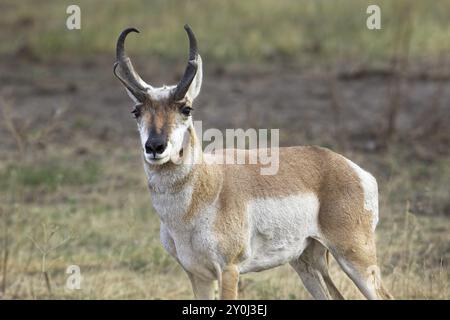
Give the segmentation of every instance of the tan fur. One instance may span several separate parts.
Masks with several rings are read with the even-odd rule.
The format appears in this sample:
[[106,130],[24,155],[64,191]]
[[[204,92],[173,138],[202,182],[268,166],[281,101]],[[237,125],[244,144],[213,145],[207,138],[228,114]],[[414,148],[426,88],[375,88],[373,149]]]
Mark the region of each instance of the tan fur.
[[[353,252],[355,241],[346,236],[350,233],[357,237],[362,245],[371,245],[371,220],[369,214],[365,214],[363,205],[364,195],[357,174],[349,167],[344,158],[326,149],[315,147],[292,147],[280,149],[280,164],[278,173],[274,175],[260,175],[260,164],[250,165],[212,165],[200,164],[196,166],[194,175],[192,175],[195,196],[185,217],[186,221],[192,219],[197,211],[205,205],[212,202],[215,197],[219,197],[220,208],[215,225],[215,229],[218,235],[223,252],[228,258],[228,262],[235,262],[242,252],[245,239],[241,236],[241,242],[237,242],[237,237],[232,235],[244,235],[246,226],[244,214],[249,200],[256,198],[282,197],[297,193],[313,192],[317,194],[320,200],[321,207],[319,215],[320,225],[330,244],[340,244],[335,249]],[[239,150],[234,152],[244,152],[248,154],[249,151]]]
[[205,164],[199,164],[193,171],[193,175],[192,177],[194,188],[193,192],[196,196],[192,199],[191,204],[186,213],[183,219],[187,222],[191,221],[199,210],[203,208],[208,204],[213,202],[214,198],[218,195],[220,190],[223,171],[217,170],[213,166],[209,166]]
[[233,300],[237,299],[238,295],[238,289],[239,273],[237,268],[236,265],[227,265],[224,269],[222,273],[222,287],[221,298],[224,300]]
[[141,106],[142,120],[147,128],[157,134],[166,133],[164,134],[170,135],[171,130],[172,126],[171,125],[175,120],[175,113],[180,104],[175,102],[170,98],[159,100],[148,100]]
[[[275,175],[260,175],[261,164],[232,165],[199,163],[193,166],[190,173],[174,186],[177,190],[188,184],[193,186],[194,190],[190,205],[183,219],[188,223],[194,220],[197,213],[217,199],[219,206],[214,226],[220,249],[227,265],[232,266],[241,261],[247,240],[247,224],[245,215],[247,203],[252,199],[281,197],[308,192],[316,194],[320,200],[319,224],[324,236],[324,244],[336,255],[342,255],[369,280],[373,276],[365,270],[371,266],[377,264],[375,245],[372,229],[371,215],[364,209],[364,193],[358,176],[343,157],[325,148],[308,146],[300,147],[279,148],[279,172]],[[227,269],[222,272],[222,293],[224,298],[234,298],[237,293],[237,281],[235,288],[233,285],[237,276],[234,272]],[[342,298],[329,277],[323,268],[324,280],[333,298]],[[382,286],[376,291],[380,298],[391,298],[390,294]],[[154,170],[171,170],[177,165],[168,162]],[[198,148],[196,135],[192,130],[190,149]],[[234,150],[235,153],[245,152],[248,164],[249,152],[255,152],[255,150]]]
[[[301,239],[297,256],[286,256],[291,260],[274,260],[275,264],[261,264],[262,268],[271,267],[277,263],[291,263],[307,285],[309,291],[317,298],[343,298],[328,276],[328,250],[332,253],[342,268],[369,299],[393,298],[382,285],[377,263],[374,233],[374,219],[378,217],[378,208],[376,182],[371,176],[342,156],[327,149],[314,146],[279,148],[278,171],[275,175],[261,175],[262,164],[251,164],[250,158],[259,150],[227,150],[235,155],[245,154],[245,165],[233,164],[207,164],[194,130],[191,118],[180,107],[185,104],[190,105],[199,92],[202,78],[201,60],[198,56],[200,68],[189,94],[181,101],[173,102],[172,91],[175,87],[155,89],[139,107],[138,126],[140,130],[150,190],[158,195],[159,202],[155,202],[172,230],[162,228],[166,249],[174,254],[189,274],[196,297],[207,298],[211,296],[212,280],[214,274],[221,284],[223,299],[237,299],[237,288],[240,270],[245,273],[259,268],[239,269],[248,261],[252,238],[249,217],[263,219],[272,213],[266,208],[253,210],[250,204],[293,197],[293,204],[307,207],[311,204],[301,196],[310,195],[314,199],[313,212],[319,216],[306,220],[311,229]],[[153,134],[171,141],[166,150],[168,154],[157,160],[148,158],[146,143]],[[195,163],[175,164],[169,160],[182,157],[196,159]],[[178,246],[183,250],[170,250],[175,244],[172,235],[177,236]],[[180,147],[187,135],[190,139],[189,143]],[[174,200],[181,196],[181,206]],[[171,217],[173,210],[180,215]],[[291,220],[285,219],[285,227]],[[300,217],[297,223],[303,223]]]

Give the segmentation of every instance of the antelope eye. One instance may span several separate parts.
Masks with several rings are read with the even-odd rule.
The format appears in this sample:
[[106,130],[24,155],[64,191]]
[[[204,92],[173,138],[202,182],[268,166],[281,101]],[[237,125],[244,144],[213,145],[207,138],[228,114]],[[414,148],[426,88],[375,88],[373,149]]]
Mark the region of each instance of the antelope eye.
[[190,116],[191,112],[194,109],[188,106],[185,105],[181,107],[180,110],[181,113],[186,116]]
[[133,115],[135,119],[139,118],[141,114],[140,108],[137,106],[135,106],[133,110],[131,112]]

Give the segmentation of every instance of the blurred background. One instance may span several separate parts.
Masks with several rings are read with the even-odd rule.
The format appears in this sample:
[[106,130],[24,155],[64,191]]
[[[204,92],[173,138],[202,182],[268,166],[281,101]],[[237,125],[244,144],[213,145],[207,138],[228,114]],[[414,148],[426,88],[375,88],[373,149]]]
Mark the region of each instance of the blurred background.
[[[112,73],[117,35],[126,27],[133,26],[142,31],[127,38],[127,50],[141,76],[152,85],[175,84],[184,70],[189,46],[182,25],[189,23],[197,35],[204,64],[203,89],[195,105],[194,119],[203,121],[203,128],[279,128],[281,146],[312,144],[328,147],[348,157],[376,176],[380,190],[380,223],[377,230],[378,256],[385,283],[395,297],[403,299],[449,299],[450,217],[450,1],[426,1],[297,0],[195,1],[154,0],[150,1],[23,1],[1,0],[0,8],[0,299],[29,299],[189,299],[193,297],[188,278],[174,260],[165,253],[159,242],[159,220],[152,207],[143,172],[137,132],[130,110],[133,105]],[[242,276],[239,297],[249,299],[311,299],[294,272],[286,266],[269,271]],[[363,298],[332,260],[332,277],[347,298]],[[83,279],[80,290],[65,289],[68,265],[79,265]],[[381,9],[381,30],[369,30],[366,26],[368,4],[378,4]],[[66,29],[67,7],[75,3],[81,8],[81,30]]]

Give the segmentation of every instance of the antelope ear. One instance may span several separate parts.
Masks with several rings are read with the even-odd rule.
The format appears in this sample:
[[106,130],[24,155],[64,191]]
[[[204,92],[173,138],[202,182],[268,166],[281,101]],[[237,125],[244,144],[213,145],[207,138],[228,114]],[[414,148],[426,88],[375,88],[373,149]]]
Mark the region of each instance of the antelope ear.
[[197,55],[197,57],[195,61],[197,64],[197,71],[195,76],[190,85],[188,90],[186,94],[186,98],[192,102],[198,95],[200,92],[201,87],[202,83],[202,60],[200,55]]

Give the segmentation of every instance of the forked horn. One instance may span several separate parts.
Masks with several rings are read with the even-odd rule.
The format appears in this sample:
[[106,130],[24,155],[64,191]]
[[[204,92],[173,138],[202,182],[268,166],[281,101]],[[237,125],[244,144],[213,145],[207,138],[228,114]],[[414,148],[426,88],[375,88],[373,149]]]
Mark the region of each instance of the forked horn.
[[182,100],[185,96],[196,74],[198,69],[198,65],[197,61],[198,57],[197,41],[193,32],[189,25],[186,24],[184,27],[187,33],[189,40],[189,58],[188,63],[183,76],[177,85],[174,91],[174,97],[175,101]]
[[145,93],[147,89],[148,85],[143,81],[134,69],[132,64],[130,58],[126,56],[125,51],[124,45],[126,37],[131,32],[140,33],[136,28],[127,28],[121,32],[117,41],[116,50],[116,61],[114,65],[113,71],[115,75],[134,96],[140,101],[144,101],[146,97]]

